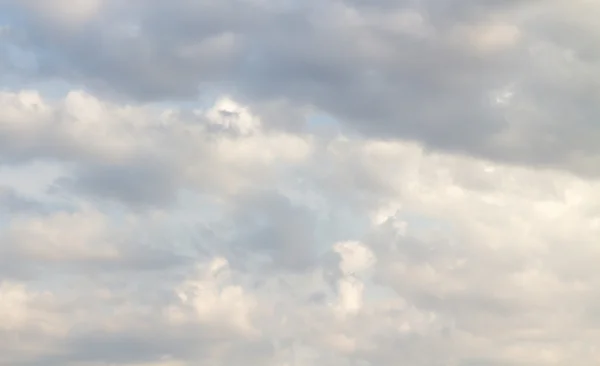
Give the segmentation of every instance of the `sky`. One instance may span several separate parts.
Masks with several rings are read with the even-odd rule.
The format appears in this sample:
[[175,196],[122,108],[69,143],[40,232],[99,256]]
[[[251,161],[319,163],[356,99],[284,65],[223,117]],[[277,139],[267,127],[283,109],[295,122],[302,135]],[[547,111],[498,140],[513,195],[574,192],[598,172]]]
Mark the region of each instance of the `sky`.
[[581,0],[0,0],[0,366],[546,366],[597,365],[600,361],[600,79],[600,2]]

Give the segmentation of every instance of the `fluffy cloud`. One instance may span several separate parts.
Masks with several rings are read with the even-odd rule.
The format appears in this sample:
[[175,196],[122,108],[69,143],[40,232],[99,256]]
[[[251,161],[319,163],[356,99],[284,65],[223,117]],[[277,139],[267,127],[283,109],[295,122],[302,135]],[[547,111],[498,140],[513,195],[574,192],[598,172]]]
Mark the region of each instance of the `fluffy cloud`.
[[597,126],[597,4],[587,1],[384,1],[337,0],[294,2],[266,0],[175,1],[52,0],[0,1],[0,219],[0,365],[89,366],[290,365],[358,366],[404,364],[417,366],[532,365],[596,365],[600,359],[598,275],[600,225]]
[[255,175],[257,180],[269,178],[269,171],[281,164],[299,164],[311,154],[311,142],[309,137],[292,135],[280,132],[263,131],[255,117],[228,99],[219,100],[214,107],[206,111],[195,109],[186,113],[172,110],[154,110],[149,107],[120,106],[107,103],[81,91],[69,92],[62,101],[52,103],[45,100],[35,91],[25,91],[17,93],[5,92],[0,98],[2,105],[0,139],[2,143],[3,160],[7,163],[35,161],[40,159],[58,161],[70,165],[77,172],[75,177],[67,177],[58,184],[69,189],[111,198],[129,200],[133,204],[164,204],[173,199],[178,187],[189,183],[197,189],[201,187],[211,190],[234,192],[248,183],[247,177]]

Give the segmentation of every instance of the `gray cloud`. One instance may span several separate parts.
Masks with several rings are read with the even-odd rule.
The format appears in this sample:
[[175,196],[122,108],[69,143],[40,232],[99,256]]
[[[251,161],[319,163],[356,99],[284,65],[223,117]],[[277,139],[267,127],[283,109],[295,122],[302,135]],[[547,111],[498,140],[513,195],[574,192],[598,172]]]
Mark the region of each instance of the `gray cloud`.
[[[597,84],[591,76],[596,68],[592,48],[598,30],[584,15],[596,5],[580,3],[567,9],[560,2],[516,1],[471,2],[457,1],[411,3],[346,1],[307,2],[299,5],[233,0],[213,4],[182,1],[168,2],[131,2],[126,5],[104,0],[97,9],[68,13],[54,9],[51,16],[25,3],[15,7],[24,20],[15,27],[29,35],[21,47],[38,51],[41,75],[64,78],[90,87],[140,99],[163,100],[190,98],[217,90],[235,93],[251,103],[282,98],[297,106],[312,106],[339,118],[341,122],[370,136],[418,140],[430,147],[511,162],[564,168],[583,174],[597,174],[596,125],[588,122],[598,113],[593,97]],[[561,22],[554,21],[564,12]]]
[[177,171],[170,172],[173,167],[156,161],[146,162],[131,162],[124,166],[113,165],[103,166],[93,166],[87,165],[75,174],[76,178],[64,178],[58,181],[55,188],[81,194],[94,196],[102,200],[111,200],[128,204],[134,206],[156,205],[165,206],[176,200],[177,183]]

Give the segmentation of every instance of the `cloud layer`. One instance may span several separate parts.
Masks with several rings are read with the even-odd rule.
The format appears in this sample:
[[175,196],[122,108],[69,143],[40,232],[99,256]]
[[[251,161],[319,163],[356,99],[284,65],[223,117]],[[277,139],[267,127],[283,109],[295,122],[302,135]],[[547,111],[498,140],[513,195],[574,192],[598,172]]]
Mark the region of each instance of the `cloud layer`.
[[347,365],[481,366],[596,365],[600,359],[598,275],[600,224],[598,72],[598,4],[588,1],[497,0],[493,1],[226,0],[220,1],[0,0],[0,279],[0,365],[38,366]]

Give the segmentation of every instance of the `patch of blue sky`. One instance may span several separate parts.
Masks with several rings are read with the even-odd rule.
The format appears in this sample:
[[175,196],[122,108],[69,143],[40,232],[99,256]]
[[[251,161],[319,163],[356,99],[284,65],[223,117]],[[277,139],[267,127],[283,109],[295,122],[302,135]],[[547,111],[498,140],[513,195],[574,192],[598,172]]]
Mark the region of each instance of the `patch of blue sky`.
[[22,14],[13,6],[9,4],[0,4],[0,25],[6,25],[13,26],[21,23],[23,20]]
[[39,66],[37,56],[32,50],[28,50],[18,46],[19,45],[11,44],[10,43],[5,45],[7,54],[8,60],[13,67],[17,70],[28,72],[36,72]]
[[331,116],[325,113],[313,112],[307,116],[306,122],[306,126],[307,132],[316,134],[321,135],[334,135],[339,133],[341,129],[341,125],[338,120]]
[[0,5],[0,33],[2,40],[1,46],[5,49],[8,57],[8,61],[15,67],[29,69],[33,68],[37,69],[37,56],[33,50],[27,50],[19,46],[20,40],[23,40],[23,34],[20,33],[20,29],[24,28],[22,24],[26,21],[17,10],[5,5],[4,6]]
[[0,77],[1,89],[14,92],[22,90],[35,90],[45,98],[52,99],[60,99],[65,97],[70,91],[75,90],[83,89],[82,87],[57,78],[48,77],[44,78],[39,75],[39,55],[35,51],[23,48],[15,44],[8,42],[1,46],[5,59],[4,61],[6,68],[5,72]]
[[339,127],[339,121],[333,117],[325,113],[311,113],[307,119],[307,123],[309,127]]

